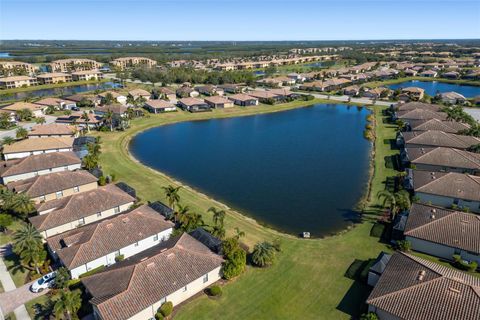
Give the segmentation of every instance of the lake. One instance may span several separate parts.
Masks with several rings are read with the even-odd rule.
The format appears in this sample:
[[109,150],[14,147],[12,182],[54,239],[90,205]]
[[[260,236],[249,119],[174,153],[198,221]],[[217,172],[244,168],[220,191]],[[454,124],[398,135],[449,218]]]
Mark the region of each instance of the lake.
[[362,196],[368,182],[370,143],[362,137],[369,109],[345,106],[345,105],[320,104],[315,106],[268,114],[233,118],[186,122],[153,128],[136,135],[130,143],[130,150],[134,157],[144,164],[167,174],[256,219],[279,230],[293,234],[308,231],[315,236],[325,236],[342,230],[356,221],[359,216],[353,209]]
[[113,88],[117,88],[121,86],[120,84],[112,82],[101,82],[103,83],[76,85],[72,86],[62,87],[47,89],[40,89],[28,91],[13,93],[9,93],[5,94],[0,91],[0,101],[21,100],[28,98],[35,98],[47,96],[67,95],[71,95],[88,91],[101,90]]
[[413,80],[387,86],[393,90],[401,88],[409,87],[413,86],[423,88],[425,91],[425,93],[431,96],[435,96],[439,92],[441,93],[454,91],[468,98],[480,95],[480,86],[463,85],[457,84],[446,83],[434,81],[423,81]]

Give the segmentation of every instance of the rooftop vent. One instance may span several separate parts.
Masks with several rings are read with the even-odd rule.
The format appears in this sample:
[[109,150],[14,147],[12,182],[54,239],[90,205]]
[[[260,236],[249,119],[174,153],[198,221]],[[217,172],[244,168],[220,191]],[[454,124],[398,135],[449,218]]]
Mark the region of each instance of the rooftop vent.
[[122,219],[123,223],[125,223],[129,222],[129,218],[127,217],[123,218]]
[[113,226],[113,224],[111,223],[109,223],[105,226],[108,228],[112,228]]
[[425,270],[421,270],[418,275],[417,278],[418,281],[422,281],[426,273],[426,272]]
[[448,290],[455,293],[459,294],[462,292],[460,290],[450,287],[449,286]]
[[153,262],[149,262],[151,263],[148,263],[146,267],[148,268],[151,267],[152,267],[156,264]]

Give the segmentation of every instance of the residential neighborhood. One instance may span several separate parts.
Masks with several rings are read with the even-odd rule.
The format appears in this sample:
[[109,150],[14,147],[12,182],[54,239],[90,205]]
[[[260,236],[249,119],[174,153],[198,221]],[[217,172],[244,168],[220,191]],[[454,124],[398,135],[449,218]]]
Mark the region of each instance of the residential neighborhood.
[[[142,41],[10,40],[3,44],[11,56],[0,56],[0,319],[162,320],[167,319],[251,319],[479,320],[480,310],[480,111],[480,43],[476,41],[407,40],[403,41],[300,42]],[[321,185],[301,184],[311,178]],[[228,188],[222,182],[232,179]]]

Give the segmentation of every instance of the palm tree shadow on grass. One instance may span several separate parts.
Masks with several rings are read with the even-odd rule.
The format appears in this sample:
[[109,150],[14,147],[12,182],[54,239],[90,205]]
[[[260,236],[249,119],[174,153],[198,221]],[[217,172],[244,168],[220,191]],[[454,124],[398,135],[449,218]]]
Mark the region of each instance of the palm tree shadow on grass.
[[25,273],[29,271],[29,270],[22,265],[21,261],[19,256],[14,253],[11,253],[3,258],[7,264],[8,265],[7,269],[12,275],[16,275],[18,273]]

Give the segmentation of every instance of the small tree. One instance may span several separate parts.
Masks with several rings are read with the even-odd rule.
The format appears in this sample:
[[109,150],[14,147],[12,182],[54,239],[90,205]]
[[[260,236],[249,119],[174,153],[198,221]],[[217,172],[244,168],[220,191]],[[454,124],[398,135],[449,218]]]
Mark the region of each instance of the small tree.
[[23,139],[27,138],[28,134],[28,133],[27,129],[26,129],[22,127],[21,127],[16,130],[16,138],[19,139]]
[[231,237],[223,241],[222,245],[223,249],[224,255],[225,260],[223,264],[223,274],[226,279],[231,279],[237,276],[242,273],[245,269],[246,265],[246,252],[240,247],[239,242],[239,238],[235,237]]
[[373,312],[368,312],[370,313],[363,314],[361,315],[360,320],[379,320],[378,316]]
[[400,251],[405,252],[409,252],[411,249],[411,242],[407,240],[401,240],[397,242],[398,248]]
[[261,243],[257,243],[254,248],[252,255],[252,260],[254,264],[260,267],[265,267],[269,266],[273,264],[275,260],[275,256],[276,250],[271,243],[267,242],[263,242]]
[[35,118],[35,123],[41,125],[46,123],[45,117],[39,117]]
[[0,214],[0,232],[7,230],[7,229],[13,222],[13,218],[11,215],[7,214]]
[[166,301],[168,302],[163,303],[159,309],[159,311],[164,317],[168,317],[173,311],[173,303],[170,301]]
[[54,309],[56,318],[65,317],[69,320],[71,320],[73,315],[80,309],[82,301],[81,299],[81,295],[79,291],[61,290],[55,300]]
[[71,278],[69,272],[65,267],[61,267],[56,271],[55,284],[55,288],[58,289],[64,289],[68,288],[68,283]]

